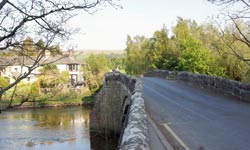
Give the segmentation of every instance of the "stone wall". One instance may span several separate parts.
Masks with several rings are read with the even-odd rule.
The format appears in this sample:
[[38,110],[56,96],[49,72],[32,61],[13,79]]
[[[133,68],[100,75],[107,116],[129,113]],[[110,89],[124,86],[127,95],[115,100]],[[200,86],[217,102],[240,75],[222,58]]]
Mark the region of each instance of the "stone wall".
[[154,70],[144,74],[145,77],[160,77],[166,79],[178,80],[188,82],[204,87],[212,89],[227,95],[231,95],[236,97],[240,100],[246,101],[250,102],[250,84],[248,84],[232,80],[230,80],[219,77],[208,76],[208,75],[195,74],[187,72],[168,71],[164,70]]
[[143,89],[142,82],[140,79],[136,79],[136,81],[134,89],[133,88],[131,99],[132,103],[129,110],[129,113],[127,122],[124,127],[124,131],[122,137],[121,135],[122,139],[119,150],[149,150],[148,136],[147,119],[146,113],[145,110],[145,106],[143,96]]
[[103,133],[106,135],[120,135],[119,149],[122,150],[140,150],[149,150],[148,138],[147,121],[147,117],[145,111],[145,106],[143,97],[142,82],[140,79],[128,76],[124,74],[111,72],[105,75],[103,87],[98,93],[95,98],[95,103],[94,108],[90,116],[90,128],[91,132]]

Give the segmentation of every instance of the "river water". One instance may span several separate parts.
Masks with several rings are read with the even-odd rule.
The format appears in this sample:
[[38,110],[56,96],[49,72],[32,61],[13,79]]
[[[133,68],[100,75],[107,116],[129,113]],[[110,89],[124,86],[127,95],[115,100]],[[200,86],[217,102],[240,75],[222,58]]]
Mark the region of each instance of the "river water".
[[0,115],[0,150],[64,150],[91,150],[90,145],[89,122],[89,114],[91,110],[90,108],[82,107],[68,107],[64,108],[57,108],[23,109],[4,112]]

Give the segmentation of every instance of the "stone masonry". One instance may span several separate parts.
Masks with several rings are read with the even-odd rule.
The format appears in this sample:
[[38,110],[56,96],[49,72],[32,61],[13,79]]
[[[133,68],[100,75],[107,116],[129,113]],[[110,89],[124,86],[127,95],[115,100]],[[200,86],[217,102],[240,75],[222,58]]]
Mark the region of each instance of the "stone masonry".
[[194,74],[189,72],[174,71],[160,70],[154,70],[144,74],[145,77],[160,77],[166,79],[170,79],[183,81],[198,85],[207,88],[211,89],[224,94],[227,95],[231,95],[236,97],[240,100],[246,101],[250,102],[250,84],[248,84],[232,80],[225,79],[220,77],[215,77],[207,75],[198,74]]
[[136,78],[127,76],[127,75],[116,72],[106,73],[103,86],[96,96],[94,108],[90,116],[90,128],[91,132],[103,133],[106,135],[120,135],[119,150],[149,150],[148,137],[147,121],[147,117],[145,111],[145,106],[143,96],[142,88],[143,88],[141,79]]

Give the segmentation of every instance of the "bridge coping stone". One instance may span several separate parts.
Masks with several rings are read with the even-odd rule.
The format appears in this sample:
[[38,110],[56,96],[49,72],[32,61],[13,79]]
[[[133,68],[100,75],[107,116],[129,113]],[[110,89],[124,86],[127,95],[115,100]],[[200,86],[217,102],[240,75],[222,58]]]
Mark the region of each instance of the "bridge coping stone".
[[143,85],[141,79],[135,77],[131,77],[127,75],[116,72],[115,73],[111,72],[106,74],[105,75],[105,82],[109,81],[113,81],[115,80],[125,85],[130,92],[131,94],[131,103],[130,108],[128,112],[127,124],[125,124],[123,134],[121,134],[121,139],[119,147],[119,150],[150,150],[148,134],[147,116],[145,110],[145,105],[143,95]]

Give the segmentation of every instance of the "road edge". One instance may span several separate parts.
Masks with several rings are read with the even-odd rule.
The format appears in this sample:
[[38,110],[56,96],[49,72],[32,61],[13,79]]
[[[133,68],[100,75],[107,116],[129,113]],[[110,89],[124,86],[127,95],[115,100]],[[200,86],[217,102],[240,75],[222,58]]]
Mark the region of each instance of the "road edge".
[[150,117],[148,113],[147,114],[147,119],[154,131],[159,139],[163,146],[166,150],[174,150],[174,149],[166,139],[160,131],[157,126],[154,122]]

